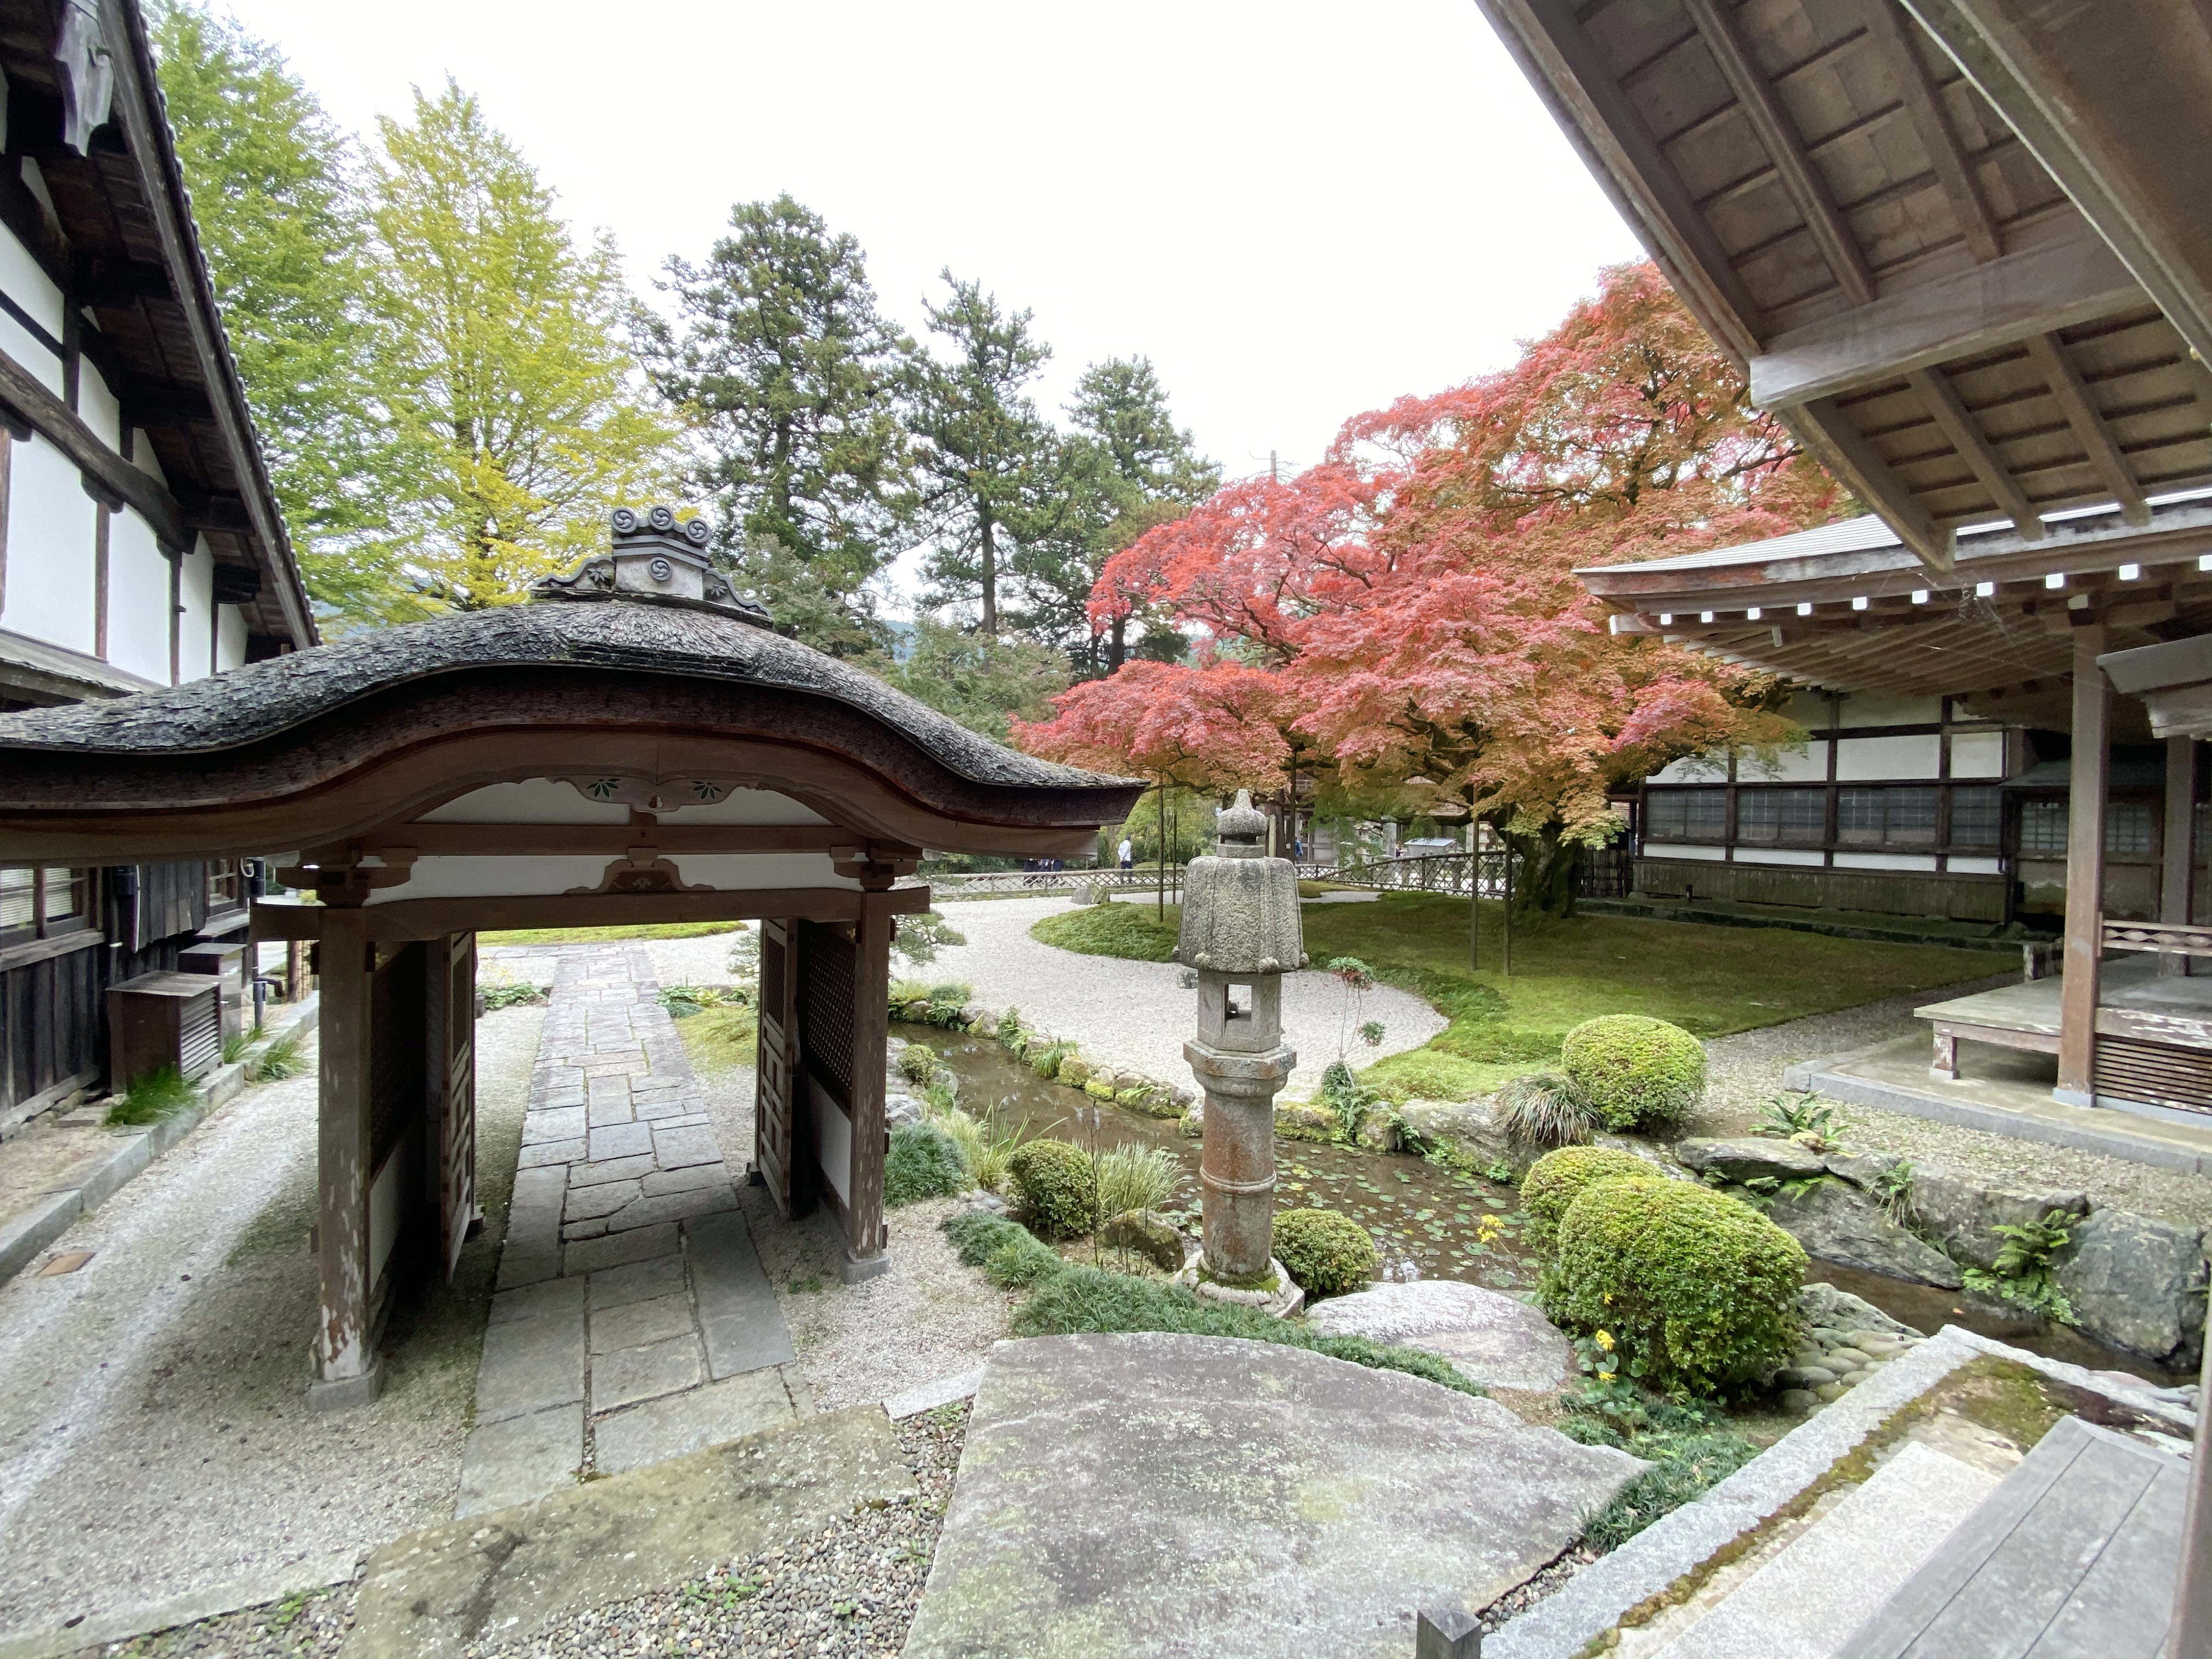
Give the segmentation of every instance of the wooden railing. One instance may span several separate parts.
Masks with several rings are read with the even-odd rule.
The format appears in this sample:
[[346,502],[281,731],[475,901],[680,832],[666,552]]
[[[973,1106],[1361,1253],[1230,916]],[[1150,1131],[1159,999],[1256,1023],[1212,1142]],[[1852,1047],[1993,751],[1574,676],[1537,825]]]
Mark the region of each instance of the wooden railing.
[[[1480,859],[1478,896],[1503,898],[1505,891],[1505,852],[1494,848],[1473,856],[1465,853],[1371,860],[1348,864],[1325,877],[1344,884],[1382,890],[1464,895],[1468,891],[1470,862]],[[1586,852],[1577,875],[1577,896],[1586,898],[1626,897],[1632,885],[1633,864],[1626,848],[1607,848]],[[1513,873],[1516,885],[1523,879],[1527,861],[1516,855]]]
[[2101,942],[2104,949],[2148,951],[2197,957],[2212,957],[2212,927],[2124,921],[2105,918],[2101,924]]

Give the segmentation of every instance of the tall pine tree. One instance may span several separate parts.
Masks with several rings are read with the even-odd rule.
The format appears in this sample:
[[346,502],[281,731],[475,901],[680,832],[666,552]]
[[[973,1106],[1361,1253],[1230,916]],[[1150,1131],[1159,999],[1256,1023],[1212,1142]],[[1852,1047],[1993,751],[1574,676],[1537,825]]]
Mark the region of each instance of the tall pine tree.
[[651,316],[641,322],[641,343],[657,387],[697,422],[697,481],[717,499],[724,550],[739,581],[759,595],[798,637],[836,654],[852,654],[883,642],[866,585],[906,544],[902,535],[910,514],[907,445],[897,404],[900,371],[910,345],[879,315],[859,244],[787,195],[733,207],[729,229],[701,266],[674,258],[666,264],[678,312],[675,324]]
[[917,352],[908,369],[920,505],[934,547],[923,568],[933,585],[927,603],[975,603],[981,632],[994,636],[1000,630],[1010,560],[1021,544],[1040,534],[1040,520],[1051,512],[1057,465],[1055,435],[1024,389],[1050,358],[1050,348],[1033,336],[1030,311],[1006,312],[975,283],[957,281],[947,269],[941,276],[951,291],[946,304],[927,303],[928,329],[947,344],[947,357]]

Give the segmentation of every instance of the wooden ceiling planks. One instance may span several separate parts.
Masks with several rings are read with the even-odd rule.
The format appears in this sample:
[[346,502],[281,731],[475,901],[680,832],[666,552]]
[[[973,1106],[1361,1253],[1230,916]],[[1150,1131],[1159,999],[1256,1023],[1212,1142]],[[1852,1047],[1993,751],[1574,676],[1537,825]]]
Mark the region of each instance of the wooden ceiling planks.
[[[1947,566],[1958,529],[2008,520],[2029,534],[2048,512],[2108,500],[2138,514],[2145,496],[2212,480],[2212,379],[2021,135],[1912,13],[1893,0],[1479,0],[1705,326],[1749,365],[1754,386],[1816,455],[1889,520],[1932,572]],[[2174,141],[2212,147],[2212,110]]]

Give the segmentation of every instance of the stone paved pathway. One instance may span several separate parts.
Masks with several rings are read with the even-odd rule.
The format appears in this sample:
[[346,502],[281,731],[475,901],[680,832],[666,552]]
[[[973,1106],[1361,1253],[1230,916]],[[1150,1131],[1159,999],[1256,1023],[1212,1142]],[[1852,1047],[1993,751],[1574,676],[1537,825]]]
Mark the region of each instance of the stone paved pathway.
[[477,1381],[476,1423],[465,1456],[457,1517],[527,1501],[590,1474],[613,1474],[686,1453],[811,1412],[773,1288],[765,1277],[679,1037],[663,1008],[647,952],[628,944],[560,947],[525,1123],[512,1211]]

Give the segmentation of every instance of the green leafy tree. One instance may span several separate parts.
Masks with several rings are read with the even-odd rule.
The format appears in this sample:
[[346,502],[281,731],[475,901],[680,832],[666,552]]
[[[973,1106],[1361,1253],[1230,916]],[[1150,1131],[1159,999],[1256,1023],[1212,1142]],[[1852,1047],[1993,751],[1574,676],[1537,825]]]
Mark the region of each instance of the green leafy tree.
[[1037,721],[1051,714],[1053,699],[1070,684],[1063,655],[1046,646],[1030,641],[1000,638],[920,617],[915,620],[911,649],[902,661],[879,657],[869,665],[889,684],[971,730],[1004,744],[1009,740],[1010,720]]
[[674,258],[666,264],[679,314],[675,324],[649,315],[640,319],[641,342],[656,386],[697,422],[697,480],[718,499],[723,547],[740,582],[759,595],[796,636],[838,655],[884,644],[866,584],[901,550],[908,513],[907,446],[896,403],[900,370],[910,345],[879,315],[859,244],[787,195],[733,207],[729,229],[701,266]]
[[281,508],[313,598],[325,610],[353,621],[386,619],[407,611],[410,599],[390,557],[377,557],[371,544],[396,487],[397,459],[372,394],[365,300],[371,271],[352,175],[350,143],[274,47],[194,4],[163,3],[149,18],[167,109],[194,207],[194,217]]
[[[1177,520],[1220,487],[1221,468],[1199,454],[1191,433],[1174,424],[1164,389],[1148,358],[1108,359],[1087,368],[1066,410],[1074,432],[1062,442],[1054,507],[1037,516],[1036,533],[1017,549],[1012,561],[1024,605],[1023,621],[1032,631],[1066,650],[1079,672],[1090,677],[1117,669],[1130,653],[1131,612],[1117,606],[1097,631],[1089,613],[1092,594],[1109,560],[1157,526]],[[1186,642],[1162,617],[1139,618],[1152,655],[1171,660],[1182,656]]]
[[629,305],[612,241],[603,234],[580,249],[555,211],[554,198],[514,146],[486,122],[476,100],[451,82],[434,99],[416,91],[411,122],[380,118],[382,154],[369,163],[370,217],[382,261],[369,297],[376,329],[378,384],[406,449],[414,486],[397,505],[392,532],[427,597],[450,608],[477,608],[517,600],[531,580],[567,568],[605,541],[605,514],[615,505],[647,501],[673,483],[679,425],[643,385],[626,337]]
[[934,546],[923,570],[932,585],[928,605],[976,603],[981,635],[995,637],[1001,624],[1001,587],[1007,585],[1009,561],[1023,542],[1038,535],[1040,514],[1059,475],[1056,438],[1024,389],[1050,358],[1050,349],[1031,333],[1032,313],[1002,311],[995,296],[945,270],[941,275],[951,292],[946,304],[927,303],[929,330],[948,345],[947,359],[917,351],[908,368],[920,505]]

